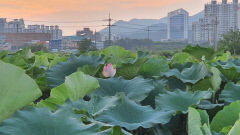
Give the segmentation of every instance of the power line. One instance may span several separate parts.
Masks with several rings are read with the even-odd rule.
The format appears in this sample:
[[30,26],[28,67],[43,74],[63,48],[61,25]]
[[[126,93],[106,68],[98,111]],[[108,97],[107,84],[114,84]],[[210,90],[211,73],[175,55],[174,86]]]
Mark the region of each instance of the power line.
[[[119,34],[123,33],[134,34],[142,34],[147,32],[145,31],[133,31],[135,32],[131,31],[123,31],[125,32],[120,32]],[[167,30],[162,30],[164,31],[152,31],[155,32],[165,32]]]
[[157,31],[155,30],[150,30],[150,27],[163,27],[161,26],[147,25],[138,24],[127,22],[123,22],[121,20],[117,20],[122,22],[117,22],[120,23],[124,24],[124,23],[129,25],[140,26],[146,27],[146,29],[136,28],[128,28],[131,29],[135,29],[147,31],[147,38],[149,41],[150,37],[150,31]]
[[158,32],[164,32],[168,30],[149,30],[151,31],[155,32],[153,31]]
[[[109,13],[109,18],[104,20],[95,20],[77,21],[66,22],[62,21],[56,21],[38,20],[32,20],[24,19],[24,21],[37,22],[55,23],[71,23],[69,24],[78,23],[84,23],[97,22],[108,21],[108,25],[75,25],[77,26],[71,25],[59,25],[60,27],[67,28],[84,27],[94,28],[99,27],[107,26],[108,27],[109,45],[111,45],[111,40],[112,26],[115,26],[120,28],[129,29],[133,29],[145,32],[147,32],[147,38],[150,39],[150,32],[163,32],[167,30],[162,30],[150,29],[153,27],[161,27],[163,26],[146,25],[145,25],[134,23],[129,22],[125,21],[121,21],[120,23],[129,25],[131,26],[127,26],[113,25],[112,22],[116,22],[121,20],[116,20],[111,18],[110,14]],[[143,28],[136,28],[137,26],[141,26]],[[14,20],[15,19],[9,18],[5,18],[8,19]],[[135,33],[137,32],[133,32],[131,33]],[[134,26],[136,27],[133,27]]]
[[66,26],[62,25],[58,25],[61,27],[87,27],[91,28],[96,27],[103,27],[103,25],[94,25],[90,26],[92,25],[86,26],[79,26],[81,25],[77,26],[73,26],[69,25],[71,26],[67,25],[69,26],[65,25]]
[[[136,26],[143,26],[147,27],[149,25],[144,25],[140,24],[132,23],[125,21],[123,22],[117,22],[119,23],[123,23]],[[116,22],[119,21],[123,21],[121,20],[115,20]]]
[[129,22],[121,20],[114,20],[117,21],[121,21],[117,23],[119,23],[132,25],[136,26],[140,26],[151,27],[163,27],[161,26],[157,26],[153,24],[151,25],[146,25],[134,23]]
[[147,37],[148,41],[150,38],[150,34],[149,36],[150,32],[150,27],[148,25],[147,29],[148,35],[148,39]]
[[142,32],[125,32],[123,33],[132,34],[142,34],[146,32],[144,31]]
[[[128,28],[131,29],[135,29],[147,31],[147,38],[149,41],[150,37],[150,31],[156,31],[154,30],[150,30],[150,27],[161,27],[161,26],[147,25],[138,24],[127,22],[118,22],[120,23],[124,23],[129,25],[140,26],[146,27],[146,29],[134,28]],[[120,21],[120,20],[119,19],[119,21]]]
[[[85,23],[94,22],[105,21],[109,21],[109,20],[110,19],[100,20],[95,20],[81,21],[77,21],[73,22],[75,21],[68,22],[58,21],[54,21],[38,20],[34,20],[24,19],[24,21],[36,22],[40,22],[53,23]],[[139,26],[152,27],[162,27],[160,26],[145,25],[133,23],[127,22],[123,22],[128,24],[131,25]],[[103,25],[91,26],[92,25],[88,26],[89,25],[83,26],[69,26],[59,25],[62,27],[100,27],[105,26],[107,25]],[[118,21],[120,20],[117,20],[110,18],[111,19],[110,21]],[[11,18],[7,18],[5,19],[16,20],[12,18]],[[140,28],[129,28],[132,29],[142,29]],[[123,27],[125,26],[120,26]],[[128,28],[130,27],[125,27]]]
[[150,26],[148,26],[147,29],[134,28],[130,27],[118,26],[116,26],[122,28],[133,29],[145,31],[147,32],[147,39],[150,40],[150,32],[164,32],[167,30],[153,30],[149,29],[152,27]]
[[133,29],[140,30],[147,31],[147,29],[136,28],[123,26],[115,25],[117,27],[129,29]]

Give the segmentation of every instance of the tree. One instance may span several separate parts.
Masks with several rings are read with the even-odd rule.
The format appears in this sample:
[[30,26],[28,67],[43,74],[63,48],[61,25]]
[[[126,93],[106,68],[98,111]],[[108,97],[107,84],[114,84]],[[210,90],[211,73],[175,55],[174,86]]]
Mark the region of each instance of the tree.
[[234,55],[239,55],[240,53],[240,32],[239,30],[235,32],[236,31],[230,30],[229,33],[228,33],[223,36],[223,40],[219,41],[219,49],[222,48],[223,48],[228,51],[229,51]]
[[34,53],[35,52],[42,51],[47,52],[48,50],[46,46],[42,44],[34,44],[30,46],[32,52]]
[[82,41],[78,43],[78,48],[79,50],[84,52],[89,51],[93,51],[97,50],[96,46],[91,43],[93,42],[89,39],[83,39]]

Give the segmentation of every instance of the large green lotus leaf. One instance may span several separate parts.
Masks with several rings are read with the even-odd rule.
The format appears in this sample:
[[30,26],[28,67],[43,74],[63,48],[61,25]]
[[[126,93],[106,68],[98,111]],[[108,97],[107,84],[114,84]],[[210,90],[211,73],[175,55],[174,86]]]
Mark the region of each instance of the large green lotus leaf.
[[72,54],[66,62],[63,62],[59,63],[55,66],[54,66],[47,71],[47,80],[50,87],[51,88],[57,87],[63,83],[64,83],[65,77],[70,75],[75,72],[76,72],[79,67],[82,67],[86,65],[90,65],[96,67],[100,64],[104,64],[104,60],[103,57],[93,56],[82,55],[79,57],[77,57],[73,55]]
[[206,110],[210,110],[215,108],[218,107],[222,107],[225,105],[223,104],[213,104],[208,100],[203,100],[200,102],[201,103],[197,105],[198,108]]
[[132,135],[132,134],[124,130],[120,127],[118,126],[116,126],[107,130],[102,131],[101,134],[99,133],[98,135]]
[[5,63],[1,61],[0,62],[0,122],[8,117],[18,110],[34,101],[42,95],[41,91],[38,86],[32,78],[25,74],[23,70],[13,65]]
[[204,110],[198,110],[190,107],[189,109],[188,120],[188,135],[212,135],[209,125],[209,117],[206,111]]
[[60,62],[63,62],[67,60],[68,59],[68,55],[58,56],[57,54],[53,54],[53,55],[52,57],[51,55],[47,57],[52,59],[51,61],[50,59],[49,68],[50,68],[56,65]]
[[168,123],[172,116],[173,112],[169,112],[159,111],[154,110],[149,106],[142,106],[137,104],[133,101],[125,97],[122,97],[121,102],[120,104],[116,106],[109,110],[103,112],[103,113],[96,117],[96,120],[109,124],[124,127],[129,130],[133,130],[139,128],[139,127],[148,128],[152,127],[156,124],[164,124]]
[[65,101],[66,101],[68,97],[68,93],[67,92],[69,91],[66,91],[66,88],[64,84],[61,85],[57,87],[52,89],[50,95],[50,97],[37,103],[37,107],[47,107],[54,111],[55,110],[57,105],[63,105]]
[[178,71],[180,70],[174,69],[173,69],[167,72],[163,73],[163,76],[170,77],[175,77],[185,83],[187,83],[196,84],[199,80],[203,79],[210,74],[209,73],[209,72],[206,66],[204,66],[206,65],[202,63],[200,64],[193,64],[191,68],[187,68],[185,69],[181,72]]
[[206,79],[201,80],[192,86],[191,91],[205,90],[212,89],[211,79],[209,78],[204,78]]
[[93,76],[95,76],[101,68],[102,66],[101,65],[97,67],[95,67],[90,65],[86,65],[77,69],[79,70],[77,71],[81,71],[85,73],[86,74]]
[[[82,118],[86,118],[85,120],[92,123],[97,123],[101,125],[101,131],[103,132],[99,132],[98,135],[133,135],[128,132],[127,132],[120,127],[102,123],[98,121],[92,119],[104,111],[109,109],[117,105],[120,98],[118,96],[110,97],[104,97],[94,96],[90,101],[86,101],[82,99],[78,100],[80,101],[73,102],[69,100],[65,102],[65,104],[59,109],[64,110],[66,115],[72,115],[74,112],[74,116],[78,119],[80,115]],[[89,113],[90,115],[90,116],[88,115]]]
[[189,68],[194,64],[190,62],[186,62],[188,63],[181,64],[177,63],[170,65],[171,67],[169,68],[173,69],[175,68],[178,69],[181,73],[185,68]]
[[233,126],[235,122],[239,119],[240,107],[240,101],[235,101],[237,102],[234,102],[228,106],[225,106],[223,110],[219,111],[213,119],[211,123],[211,129],[215,131],[220,132],[224,127]]
[[55,109],[56,105],[60,105],[64,104],[65,100],[68,98],[74,101],[76,101],[83,97],[87,94],[89,94],[91,93],[99,87],[99,85],[98,80],[94,78],[79,71],[80,72],[76,72],[66,78],[65,83],[51,90],[50,97],[44,101],[40,101],[42,102],[38,103],[38,106],[47,106],[53,110]]
[[222,80],[220,76],[221,72],[216,68],[215,67],[211,67],[210,70],[212,74],[210,78],[206,78],[202,80],[201,80],[195,84],[193,85],[192,90],[204,90],[213,89],[216,93],[220,88],[220,86],[222,82]]
[[148,60],[148,61],[143,64],[140,70],[140,74],[144,76],[160,76],[162,72],[165,72],[169,70],[169,68],[168,63],[166,58],[162,57],[160,58],[152,58]]
[[191,105],[196,105],[200,104],[200,101],[204,99],[208,99],[211,98],[211,92],[209,91],[195,91],[197,92],[185,91],[177,90],[173,92],[168,92],[164,94],[159,94],[156,98],[155,103],[156,101],[156,107],[159,109],[167,111],[174,111],[178,112],[179,111],[183,113],[187,113],[189,107],[193,106]]
[[30,48],[31,47],[27,47],[25,48],[24,49],[17,52],[16,55],[23,57],[24,59],[28,59],[34,57],[35,56],[34,52],[33,54]]
[[11,56],[4,57],[2,60],[7,63],[9,63],[22,68],[23,69],[28,69],[29,68],[29,64],[27,63],[25,59],[19,56],[9,55]]
[[216,57],[213,61],[214,62],[223,61],[221,62],[226,62],[231,58],[231,54],[228,50],[225,54],[224,52],[221,56]]
[[117,75],[120,76],[124,77],[124,78],[129,80],[134,78],[139,75],[139,72],[144,63],[148,60],[149,54],[147,53],[141,52],[136,53],[138,54],[136,59],[128,62],[127,63],[123,63],[118,69],[117,67]]
[[185,84],[180,80],[179,79],[170,77],[171,78],[166,78],[167,80],[167,89],[171,91],[173,91],[177,89],[185,90],[186,88],[186,84]]
[[212,131],[212,135],[227,135],[223,133],[218,133],[214,131]]
[[126,59],[130,58],[134,58],[136,57],[134,53],[133,55],[132,52],[124,49],[125,48],[123,48],[119,46],[111,46],[107,48],[102,51],[101,54],[105,55],[108,60],[106,61],[109,63],[115,64],[117,65],[121,65],[121,64],[126,62]]
[[34,55],[31,51],[29,47],[25,48],[24,49],[19,51],[15,53],[9,54],[1,60],[5,61],[4,62],[12,64],[22,68],[23,69],[27,69],[32,66],[32,64],[34,61]]
[[31,67],[33,62],[34,62],[34,54],[32,53],[30,48],[28,47],[25,48],[15,53],[8,54],[7,56],[3,58],[3,61],[17,66],[22,68],[23,69],[27,69]]
[[221,73],[217,68],[213,67],[211,67],[210,71],[211,71],[213,75],[212,74],[211,81],[212,87],[215,92],[219,90],[222,82],[221,75],[220,77]]
[[42,57],[42,58],[44,62],[42,63],[45,63],[46,62],[47,63],[45,59],[44,57],[48,58],[48,59],[49,64],[48,62],[48,68],[52,68],[51,67],[56,65],[60,62],[63,62],[67,60],[69,56],[69,54],[63,54],[65,55],[61,54],[53,53],[48,53],[40,51],[38,52],[36,52],[35,55],[36,57],[36,55]]
[[163,126],[170,130],[172,134],[173,135],[187,135],[187,115],[183,114],[176,114],[178,115],[174,115],[169,123],[168,123]]
[[215,52],[213,48],[207,48],[201,47],[197,45],[198,46],[188,46],[184,49],[181,51],[184,52],[188,53],[193,56],[199,60],[201,60],[202,56],[203,57],[204,55],[207,60],[211,60],[215,57],[217,53]]
[[238,100],[240,100],[240,85],[236,84],[232,83],[234,82],[229,82],[225,87],[221,94],[220,95],[220,100],[222,100],[227,104],[229,104]]
[[190,54],[182,52],[178,53],[174,54],[174,55],[171,61],[171,64],[178,64],[176,63],[180,64],[184,64],[189,62],[193,63],[197,61],[190,55]]
[[8,52],[6,50],[2,50],[1,52],[0,50],[0,59],[2,59],[8,55]]
[[137,77],[131,80],[124,80],[123,78],[119,77],[119,78],[101,79],[97,79],[99,80],[100,88],[95,91],[94,94],[94,95],[105,96],[114,96],[118,93],[125,93],[125,95],[131,99],[139,102],[145,99],[148,95],[154,88],[152,81],[153,80],[146,79],[140,78],[142,77]]
[[33,66],[37,67],[44,66],[48,67],[49,65],[48,56],[46,55],[39,55],[41,56],[36,55],[35,57],[35,61],[33,65]]
[[95,116],[101,113],[105,110],[109,110],[108,109],[117,105],[119,100],[119,97],[115,96],[111,97],[107,97],[93,96],[90,101],[86,101],[82,99],[78,100],[80,101],[74,102],[69,101],[63,106],[71,106],[71,108],[72,108],[79,111],[84,110],[88,112],[90,114],[94,116]]
[[220,70],[223,75],[230,81],[238,81],[240,78],[240,60],[235,60],[229,59],[228,62],[218,62],[216,67]]
[[238,120],[228,134],[229,135],[240,135],[240,120]]
[[26,75],[27,74],[34,79],[42,91],[48,91],[49,89],[48,85],[47,87],[46,72],[44,68],[34,67],[33,67],[29,69],[26,71]]
[[83,123],[72,114],[67,113],[63,110],[59,110],[53,113],[49,110],[46,108],[40,108],[40,109],[33,108],[31,109],[22,111],[18,111],[11,119],[5,120],[2,124],[0,128],[0,134],[3,135],[98,135],[99,129],[99,125],[97,124],[84,125]]
[[69,98],[73,100],[73,101],[77,101],[78,99],[83,97],[87,94],[91,93],[99,87],[99,85],[98,80],[93,77],[92,77],[81,72],[77,72],[67,77],[66,76],[66,80],[64,84],[66,88],[66,91],[68,91],[68,94]]
[[145,105],[149,105],[154,108],[155,108],[155,97],[160,93],[164,93],[168,90],[165,89],[166,85],[166,81],[164,80],[157,80],[153,82],[154,88],[155,86],[154,90],[153,90],[149,93],[148,97],[147,97],[142,101],[141,102],[142,105],[147,106]]
[[206,90],[211,89],[215,91],[216,93],[220,88],[220,86],[222,82],[222,80],[220,76],[221,72],[216,68],[215,67],[211,67],[210,70],[212,74],[210,78],[206,78],[202,80],[201,80],[197,83],[193,85],[192,90]]
[[35,56],[35,54],[31,52],[31,51],[30,47],[27,47],[17,52],[12,54],[12,56],[19,57],[20,57],[24,59],[29,59]]
[[173,135],[169,129],[163,126],[159,125],[156,126],[152,128],[151,127],[152,131],[151,135]]
[[220,133],[224,133],[225,135],[229,133],[233,126],[226,126],[228,127],[224,127],[220,132]]

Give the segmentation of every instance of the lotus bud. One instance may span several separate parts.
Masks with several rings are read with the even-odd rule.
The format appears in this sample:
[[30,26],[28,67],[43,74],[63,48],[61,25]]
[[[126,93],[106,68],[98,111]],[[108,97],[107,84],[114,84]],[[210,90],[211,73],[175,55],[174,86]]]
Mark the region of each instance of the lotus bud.
[[207,61],[206,60],[205,56],[202,56],[201,60],[203,61]]
[[104,66],[103,71],[102,73],[104,77],[114,77],[116,73],[116,68],[114,68],[112,64],[106,64],[108,65]]

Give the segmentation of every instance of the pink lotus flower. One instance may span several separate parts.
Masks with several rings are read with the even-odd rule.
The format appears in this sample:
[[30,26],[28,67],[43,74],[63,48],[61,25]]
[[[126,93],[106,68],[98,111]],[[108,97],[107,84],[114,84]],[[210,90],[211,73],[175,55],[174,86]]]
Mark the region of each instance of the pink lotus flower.
[[104,77],[114,77],[116,73],[116,68],[114,68],[112,64],[106,64],[108,65],[104,66],[103,71],[102,73]]

